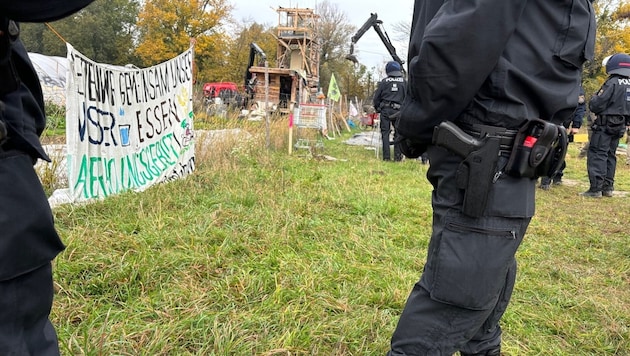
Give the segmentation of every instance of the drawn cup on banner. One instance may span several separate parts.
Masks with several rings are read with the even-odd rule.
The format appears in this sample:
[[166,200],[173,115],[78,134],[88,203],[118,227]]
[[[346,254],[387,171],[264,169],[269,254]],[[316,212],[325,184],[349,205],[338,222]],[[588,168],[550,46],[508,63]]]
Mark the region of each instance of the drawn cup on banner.
[[130,144],[129,134],[130,130],[130,125],[120,125],[119,128],[120,132],[121,144],[124,147],[129,146]]

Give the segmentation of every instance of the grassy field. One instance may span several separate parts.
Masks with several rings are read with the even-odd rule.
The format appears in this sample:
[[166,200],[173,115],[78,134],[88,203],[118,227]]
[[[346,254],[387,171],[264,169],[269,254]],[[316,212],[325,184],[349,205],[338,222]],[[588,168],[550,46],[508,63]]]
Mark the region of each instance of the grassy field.
[[[268,139],[260,122],[244,124],[252,139],[225,139],[210,147],[197,147],[197,171],[184,180],[158,185],[142,193],[127,193],[88,205],[55,207],[56,222],[67,248],[55,261],[56,293],[52,316],[64,355],[384,355],[409,290],[421,274],[431,228],[430,187],[425,177],[427,167],[412,159],[397,163],[379,162],[372,151],[342,143],[351,133],[324,142],[327,158],[299,150],[288,156],[285,124],[275,123]],[[630,355],[630,197],[590,199],[577,196],[588,187],[584,159],[577,158],[577,145],[571,145],[564,185],[537,192],[537,212],[518,254],[519,274],[512,302],[503,320],[505,355]],[[617,190],[630,192],[630,170],[621,157],[617,173]]]

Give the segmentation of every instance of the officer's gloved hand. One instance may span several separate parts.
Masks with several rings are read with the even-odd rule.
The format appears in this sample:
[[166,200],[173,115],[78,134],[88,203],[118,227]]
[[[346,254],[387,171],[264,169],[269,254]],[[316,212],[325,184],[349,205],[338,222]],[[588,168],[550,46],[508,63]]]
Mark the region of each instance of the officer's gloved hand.
[[416,141],[400,136],[396,143],[398,143],[401,151],[403,155],[407,157],[412,159],[420,157],[427,149],[427,145],[423,143]]

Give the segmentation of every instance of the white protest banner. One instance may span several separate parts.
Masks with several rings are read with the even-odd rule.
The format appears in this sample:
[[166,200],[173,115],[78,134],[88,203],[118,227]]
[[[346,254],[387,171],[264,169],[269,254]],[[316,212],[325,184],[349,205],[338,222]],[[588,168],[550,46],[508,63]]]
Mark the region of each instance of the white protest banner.
[[78,52],[68,43],[69,69],[67,83],[66,137],[68,154],[67,159],[69,188],[72,201],[82,201],[110,196],[128,190],[141,191],[155,184],[183,177],[193,172],[195,155],[194,148],[192,94],[193,47],[175,58],[155,66],[142,69],[113,66],[94,62]]

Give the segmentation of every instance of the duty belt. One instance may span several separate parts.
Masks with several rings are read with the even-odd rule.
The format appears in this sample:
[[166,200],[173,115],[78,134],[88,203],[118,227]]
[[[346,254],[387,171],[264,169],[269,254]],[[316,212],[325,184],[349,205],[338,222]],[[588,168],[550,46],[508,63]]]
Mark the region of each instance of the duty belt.
[[605,126],[609,124],[611,121],[614,124],[618,125],[625,122],[626,121],[625,116],[621,115],[598,115],[595,121],[594,122],[596,125]]
[[460,127],[464,131],[474,137],[478,138],[482,138],[487,135],[494,136],[499,138],[499,148],[501,152],[509,153],[512,149],[514,144],[514,140],[519,130],[507,129],[502,127],[479,124],[472,124],[460,122],[456,122],[456,125]]
[[398,102],[387,101],[383,101],[384,105],[389,107],[395,110],[399,110],[401,108],[401,104],[397,103]]

